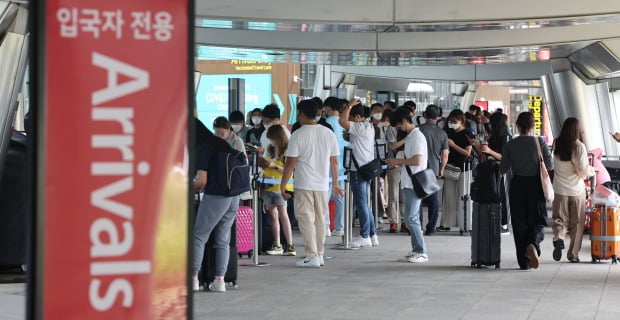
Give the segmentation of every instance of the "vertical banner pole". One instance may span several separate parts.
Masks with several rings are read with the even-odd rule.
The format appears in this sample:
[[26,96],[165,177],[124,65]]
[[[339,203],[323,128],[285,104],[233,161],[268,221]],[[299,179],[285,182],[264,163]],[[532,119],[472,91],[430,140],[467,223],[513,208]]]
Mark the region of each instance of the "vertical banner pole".
[[36,131],[31,138],[34,159],[30,181],[35,182],[31,199],[33,203],[29,269],[28,319],[192,319],[190,273],[193,203],[193,164],[194,142],[193,123],[194,3],[187,0],[106,1],[86,0],[36,0],[31,2],[32,69],[31,73],[33,110]]

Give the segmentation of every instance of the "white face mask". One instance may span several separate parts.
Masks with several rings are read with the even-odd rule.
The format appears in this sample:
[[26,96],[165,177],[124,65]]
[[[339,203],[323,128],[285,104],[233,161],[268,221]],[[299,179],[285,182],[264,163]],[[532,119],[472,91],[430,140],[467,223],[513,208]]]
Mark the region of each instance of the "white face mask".
[[374,113],[372,116],[374,119],[380,121],[382,118],[382,113]]
[[234,124],[230,126],[232,127],[232,128],[235,133],[237,133],[241,131],[243,127],[242,125]]
[[460,122],[456,122],[458,123],[448,123],[448,127],[455,130],[461,127]]
[[252,117],[251,119],[253,124],[256,125],[260,124],[260,123],[262,120],[262,118],[260,117]]
[[315,120],[318,124],[319,120],[320,122],[321,116],[317,116],[316,118],[315,116]]
[[263,123],[264,126],[267,131],[273,124],[272,123],[268,124]]

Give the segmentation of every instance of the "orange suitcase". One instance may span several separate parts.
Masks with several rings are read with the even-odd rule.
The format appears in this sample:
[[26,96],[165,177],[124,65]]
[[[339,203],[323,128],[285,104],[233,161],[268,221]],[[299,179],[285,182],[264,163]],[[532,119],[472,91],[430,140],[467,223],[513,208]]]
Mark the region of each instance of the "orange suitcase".
[[611,259],[613,264],[616,264],[620,256],[620,208],[616,207],[597,206],[591,217],[591,236],[590,234],[591,243],[592,263],[600,262],[600,260],[604,260]]

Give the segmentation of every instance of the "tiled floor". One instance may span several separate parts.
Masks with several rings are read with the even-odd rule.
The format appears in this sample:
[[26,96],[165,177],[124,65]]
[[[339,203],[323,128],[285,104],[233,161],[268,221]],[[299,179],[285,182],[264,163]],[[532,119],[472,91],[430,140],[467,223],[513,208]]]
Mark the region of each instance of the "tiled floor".
[[[328,250],[327,254],[333,257],[320,270],[303,270],[293,267],[297,258],[260,256],[260,261],[272,264],[261,268],[239,267],[239,290],[220,294],[201,292],[194,295],[195,319],[613,319],[620,317],[620,265],[612,265],[608,262],[596,265],[589,264],[590,243],[586,236],[581,254],[582,264],[552,262],[550,233],[544,243],[540,269],[532,271],[518,271],[512,237],[502,237],[502,269],[470,269],[470,238],[447,233],[426,238],[430,260],[428,264],[418,265],[396,262],[396,258],[409,249],[409,237],[402,234],[393,235],[380,233],[380,247],[354,251]],[[0,319],[23,319],[23,285],[0,285]],[[328,248],[335,248],[338,239],[329,237]],[[303,253],[303,247],[299,245],[299,252]]]

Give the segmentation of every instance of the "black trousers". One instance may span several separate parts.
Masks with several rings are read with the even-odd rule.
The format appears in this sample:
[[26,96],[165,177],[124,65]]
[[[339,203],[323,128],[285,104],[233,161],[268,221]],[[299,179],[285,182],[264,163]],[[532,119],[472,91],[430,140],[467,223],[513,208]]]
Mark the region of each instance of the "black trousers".
[[539,176],[530,177],[528,176],[514,176],[511,183],[510,194],[510,207],[515,245],[518,263],[521,268],[529,268],[530,265],[526,249],[529,244],[534,244],[540,256],[540,244],[544,238],[543,228],[547,225],[546,220],[546,204]]

